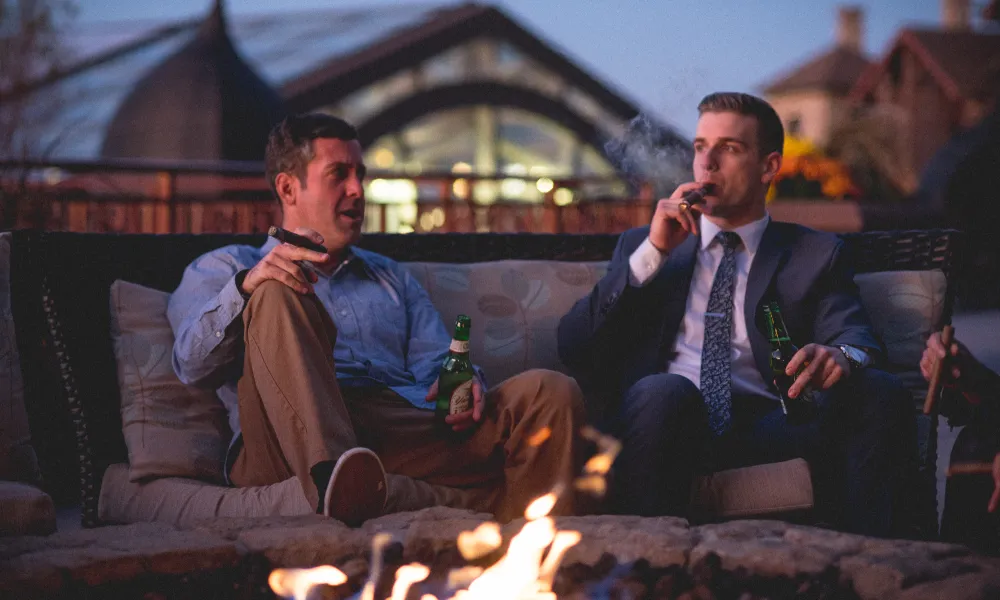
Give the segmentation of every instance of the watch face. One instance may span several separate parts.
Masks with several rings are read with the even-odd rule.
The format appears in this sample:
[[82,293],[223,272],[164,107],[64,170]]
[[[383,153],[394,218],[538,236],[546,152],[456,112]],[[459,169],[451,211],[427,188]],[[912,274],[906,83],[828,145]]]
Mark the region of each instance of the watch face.
[[852,364],[852,366],[858,366],[862,365],[866,357],[857,349],[846,345],[842,345],[841,348],[845,355]]

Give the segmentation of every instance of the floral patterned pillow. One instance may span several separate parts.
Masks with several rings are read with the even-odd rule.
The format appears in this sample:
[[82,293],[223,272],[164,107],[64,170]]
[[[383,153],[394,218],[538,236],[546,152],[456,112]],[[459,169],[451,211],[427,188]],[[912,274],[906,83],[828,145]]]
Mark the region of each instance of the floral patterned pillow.
[[459,264],[437,263],[402,263],[424,287],[449,329],[458,314],[468,314],[472,319],[470,354],[474,362],[483,368],[491,386],[530,368],[543,368],[566,372],[566,367],[559,361],[556,344],[556,330],[560,319],[578,299],[589,293],[595,284],[606,273],[607,262],[574,262],[510,260],[482,263]]

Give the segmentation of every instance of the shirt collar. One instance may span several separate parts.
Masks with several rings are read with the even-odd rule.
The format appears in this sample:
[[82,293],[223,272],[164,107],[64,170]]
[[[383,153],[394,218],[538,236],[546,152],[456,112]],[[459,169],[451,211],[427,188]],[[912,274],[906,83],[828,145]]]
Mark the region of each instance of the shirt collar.
[[[346,256],[342,261],[340,265],[332,271],[331,277],[336,276],[346,269],[352,270],[355,274],[373,276],[373,271],[365,258],[355,251],[354,246],[348,247]],[[260,252],[262,256],[271,251],[274,247],[278,246],[281,242],[275,238],[268,236],[265,244],[260,247]],[[317,270],[317,274],[324,277],[323,273]]]
[[[759,246],[765,230],[770,221],[769,213],[765,212],[765,215],[759,219],[731,230],[739,235],[749,254],[754,256]],[[701,234],[701,246],[702,250],[706,250],[721,230],[718,226],[710,221],[702,214],[699,223]]]

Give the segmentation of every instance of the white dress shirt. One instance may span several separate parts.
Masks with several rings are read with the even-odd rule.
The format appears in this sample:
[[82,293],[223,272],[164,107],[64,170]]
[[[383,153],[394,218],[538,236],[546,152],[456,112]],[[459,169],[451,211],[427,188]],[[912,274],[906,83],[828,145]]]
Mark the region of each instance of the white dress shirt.
[[[699,225],[702,235],[696,258],[684,316],[674,343],[674,359],[668,364],[668,372],[686,377],[700,388],[701,357],[705,331],[704,320],[712,285],[723,254],[723,247],[714,239],[720,228],[701,215]],[[769,222],[769,214],[762,218],[733,230],[743,241],[736,254],[736,277],[733,312],[731,368],[733,395],[746,394],[776,398],[760,374],[753,357],[744,316],[744,303],[750,269],[764,232]],[[629,281],[631,285],[640,287],[651,281],[666,261],[668,255],[660,251],[646,238],[629,258],[630,270]]]

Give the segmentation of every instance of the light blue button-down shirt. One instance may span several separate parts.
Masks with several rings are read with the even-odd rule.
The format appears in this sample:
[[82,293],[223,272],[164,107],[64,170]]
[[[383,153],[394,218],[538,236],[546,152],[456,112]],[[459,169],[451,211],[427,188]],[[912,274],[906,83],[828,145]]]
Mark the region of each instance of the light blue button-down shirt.
[[[439,315],[426,292],[415,278],[391,259],[359,248],[353,248],[350,257],[329,276],[320,275],[314,289],[339,331],[333,352],[340,386],[386,385],[418,408],[433,409],[434,404],[424,400],[428,390],[437,377],[451,340]],[[241,315],[246,302],[234,280],[238,273],[257,264],[278,242],[270,238],[261,248],[241,245],[226,246],[203,255],[187,267],[181,283],[169,299],[168,317],[175,336],[173,366],[180,380],[186,384],[215,389],[229,413],[229,422],[234,435],[226,465],[232,464],[240,431],[237,394],[237,382],[243,367],[243,327]]]

